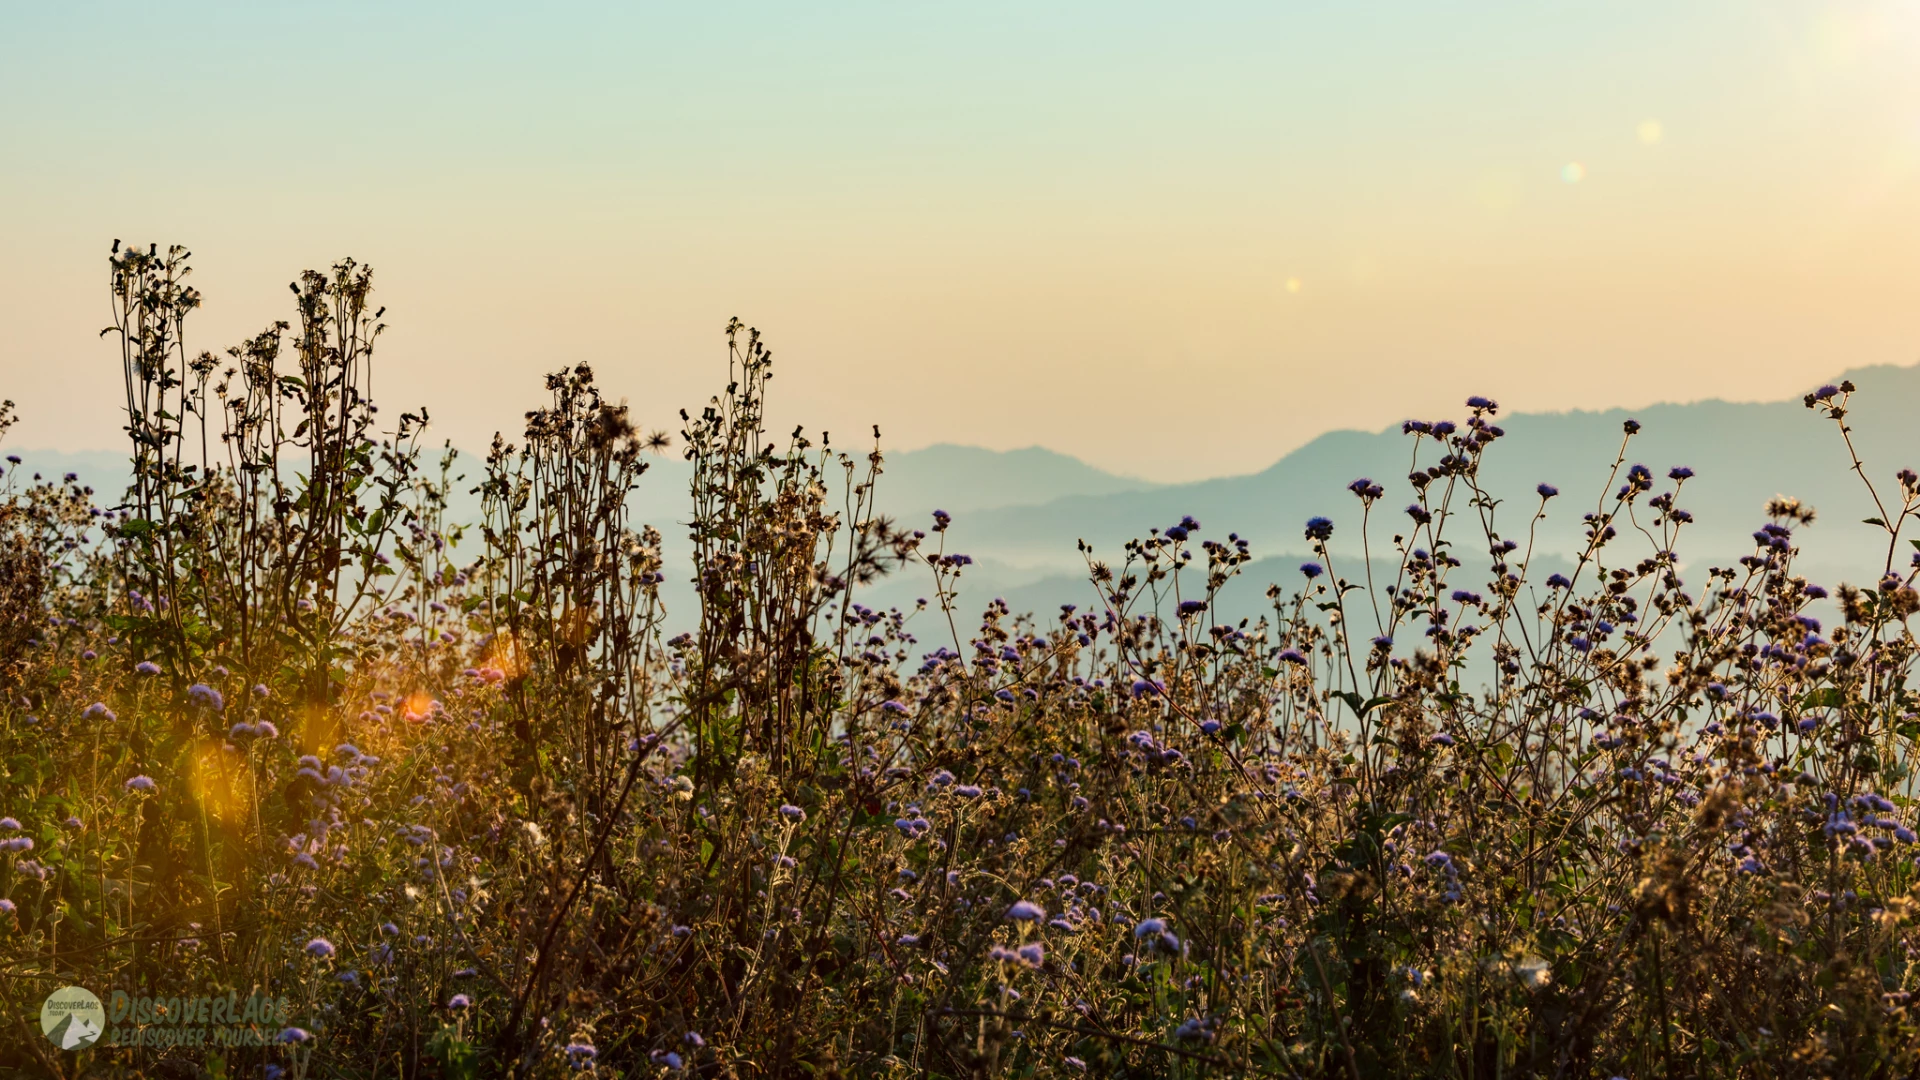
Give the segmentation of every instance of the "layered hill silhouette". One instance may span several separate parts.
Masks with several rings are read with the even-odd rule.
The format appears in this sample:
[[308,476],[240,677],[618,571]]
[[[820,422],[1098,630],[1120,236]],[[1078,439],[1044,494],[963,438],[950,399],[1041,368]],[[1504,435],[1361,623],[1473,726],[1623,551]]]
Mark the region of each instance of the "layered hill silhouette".
[[[1085,539],[1102,557],[1117,558],[1127,540],[1192,515],[1203,523],[1202,537],[1246,536],[1260,560],[1246,568],[1233,606],[1252,608],[1271,580],[1293,586],[1304,551],[1303,522],[1316,515],[1335,521],[1332,550],[1359,573],[1361,506],[1345,485],[1364,475],[1388,492],[1372,509],[1372,555],[1390,555],[1391,536],[1406,529],[1416,445],[1396,424],[1374,432],[1336,431],[1319,436],[1259,472],[1182,484],[1156,484],[1108,473],[1075,458],[1038,447],[1006,452],[947,444],[887,455],[878,508],[906,527],[922,527],[936,506],[955,516],[947,547],[977,560],[962,582],[965,607],[1002,595],[1016,608],[1041,611],[1094,599],[1076,543]],[[1851,469],[1852,457],[1835,424],[1793,400],[1757,403],[1710,401],[1594,411],[1502,414],[1496,418],[1507,434],[1486,452],[1481,481],[1498,500],[1498,531],[1559,562],[1578,552],[1583,515],[1609,498],[1619,479],[1609,480],[1630,417],[1641,426],[1624,450],[1624,464],[1645,463],[1661,481],[1675,465],[1694,470],[1677,502],[1695,516],[1677,547],[1688,566],[1726,565],[1749,551],[1767,501],[1778,493],[1798,498],[1819,510],[1818,523],[1800,532],[1804,569],[1819,581],[1871,581],[1888,559],[1887,537],[1861,520],[1881,513]],[[1895,470],[1920,466],[1920,367],[1877,366],[1838,374],[1860,387],[1847,420],[1855,448],[1885,501],[1900,499]],[[655,460],[636,498],[636,517],[660,527],[671,556],[682,552],[689,465],[670,453]],[[104,494],[124,488],[126,465],[120,453],[15,451],[25,459],[18,472],[75,473]],[[923,572],[885,580],[869,600],[908,606],[932,588]],[[1560,492],[1536,524],[1539,483],[1553,484]],[[671,572],[670,602],[691,611],[691,594]],[[479,474],[478,460],[464,457],[469,487]],[[1430,463],[1438,454],[1426,439],[1416,461]],[[1911,551],[1903,542],[1893,564],[1904,567]],[[1478,538],[1459,535],[1462,551],[1474,551]],[[455,513],[472,514],[475,505],[462,497]]]
[[[1862,520],[1883,514],[1852,469],[1852,458],[1837,426],[1796,399],[1757,403],[1710,401],[1626,409],[1502,415],[1496,418],[1507,434],[1486,452],[1481,482],[1499,500],[1496,527],[1559,564],[1577,554],[1584,541],[1582,515],[1612,497],[1628,419],[1641,428],[1624,447],[1624,465],[1646,463],[1669,489],[1665,476],[1676,465],[1693,469],[1677,502],[1695,516],[1676,548],[1696,573],[1709,565],[1728,565],[1752,549],[1751,533],[1765,521],[1765,506],[1776,494],[1795,497],[1819,510],[1817,524],[1799,531],[1803,571],[1819,581],[1871,582],[1888,560],[1885,533]],[[1082,539],[1110,558],[1131,538],[1192,515],[1204,525],[1201,535],[1223,538],[1231,531],[1252,540],[1256,553],[1275,553],[1245,568],[1230,597],[1229,613],[1245,614],[1270,581],[1297,584],[1307,518],[1322,515],[1336,522],[1331,548],[1358,572],[1362,508],[1345,486],[1355,478],[1370,477],[1388,490],[1372,510],[1371,538],[1376,561],[1407,526],[1416,444],[1397,424],[1374,432],[1336,431],[1318,437],[1256,474],[1112,492],[1072,492],[1038,505],[986,507],[957,517],[948,542],[988,561],[970,583],[969,598],[1002,592],[1016,610],[1049,610],[1054,604],[1093,600],[1075,544]],[[1847,419],[1853,445],[1891,513],[1901,497],[1895,471],[1920,465],[1920,367],[1877,366],[1837,374],[1831,382],[1853,381],[1859,388]],[[1535,524],[1541,482],[1561,491]],[[1904,540],[1893,554],[1894,567],[1904,568],[1912,551]],[[1423,441],[1418,462],[1437,458],[1432,440]],[[1477,537],[1454,535],[1470,553]]]
[[[1537,506],[1536,485],[1545,481],[1561,490],[1539,532],[1544,550],[1572,552],[1580,540],[1580,516],[1612,491],[1607,481],[1629,418],[1642,426],[1625,450],[1626,463],[1647,463],[1661,478],[1675,465],[1694,469],[1679,502],[1697,518],[1687,543],[1742,548],[1771,496],[1785,493],[1813,504],[1825,517],[1805,537],[1808,552],[1845,558],[1885,544],[1858,521],[1877,513],[1864,488],[1850,472],[1851,460],[1837,428],[1796,400],[1766,403],[1701,402],[1602,411],[1511,415],[1496,418],[1507,434],[1487,451],[1481,479],[1504,502],[1499,513],[1508,536],[1524,525]],[[1405,478],[1414,465],[1414,441],[1395,426],[1374,433],[1339,431],[1322,435],[1256,474],[1123,492],[1067,494],[1037,507],[989,508],[955,525],[993,555],[1016,562],[1057,563],[1082,537],[1103,548],[1192,514],[1217,535],[1232,530],[1263,544],[1299,545],[1302,523],[1311,515],[1335,520],[1334,549],[1358,554],[1359,505],[1343,488],[1361,475],[1385,485],[1388,495],[1375,507],[1376,532],[1389,536],[1407,522],[1400,509],[1414,497]],[[1895,470],[1920,464],[1914,417],[1920,414],[1920,367],[1875,367],[1838,375],[1861,386],[1848,419],[1855,446],[1884,497],[1898,498]],[[1421,461],[1437,457],[1428,439]]]

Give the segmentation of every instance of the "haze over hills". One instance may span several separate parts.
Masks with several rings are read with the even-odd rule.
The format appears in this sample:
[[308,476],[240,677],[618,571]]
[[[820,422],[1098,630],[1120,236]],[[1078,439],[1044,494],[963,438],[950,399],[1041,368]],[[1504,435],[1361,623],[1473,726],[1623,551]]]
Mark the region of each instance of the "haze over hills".
[[[1761,403],[1705,402],[1555,414],[1518,414],[1496,418],[1507,434],[1485,453],[1482,483],[1500,501],[1495,528],[1523,544],[1532,528],[1535,550],[1565,560],[1583,544],[1582,515],[1612,496],[1620,478],[1610,480],[1630,417],[1642,426],[1625,448],[1624,465],[1646,463],[1659,479],[1655,492],[1671,489],[1666,473],[1676,465],[1694,469],[1677,502],[1695,515],[1676,546],[1688,566],[1727,565],[1749,551],[1767,501],[1778,493],[1794,496],[1821,511],[1815,526],[1799,530],[1803,571],[1826,583],[1872,581],[1887,559],[1888,539],[1861,519],[1880,514],[1852,468],[1848,448],[1835,424],[1797,400]],[[1316,514],[1336,521],[1332,550],[1357,568],[1360,549],[1360,502],[1344,488],[1357,477],[1369,477],[1388,489],[1372,514],[1371,539],[1377,560],[1410,522],[1402,510],[1414,497],[1406,477],[1415,465],[1415,442],[1396,425],[1374,433],[1343,431],[1322,435],[1257,474],[1107,493],[1074,492],[1037,506],[993,507],[955,516],[949,547],[994,560],[967,583],[969,597],[1003,590],[1016,609],[1046,610],[1055,604],[1093,599],[1075,543],[1083,538],[1105,557],[1117,555],[1127,540],[1191,515],[1204,524],[1203,537],[1224,538],[1230,531],[1253,540],[1255,554],[1305,552],[1302,524]],[[1920,464],[1914,418],[1920,415],[1920,367],[1877,366],[1836,375],[1859,386],[1847,418],[1855,448],[1884,500],[1900,500],[1895,471]],[[1276,578],[1291,588],[1301,556],[1281,554],[1248,566],[1233,591],[1258,594]],[[1562,491],[1535,524],[1542,481]],[[1419,461],[1430,463],[1438,456],[1431,439],[1421,441]],[[1479,537],[1454,533],[1464,552],[1475,551]],[[1911,551],[1902,541],[1893,564],[1904,567]]]
[[1036,446],[1004,452],[951,444],[937,444],[926,448],[887,456],[881,489],[913,504],[900,512],[926,511],[939,508],[958,514],[978,510],[1042,505],[1068,495],[1102,496],[1146,492],[1162,485],[1109,473],[1069,456]]
[[[1887,537],[1861,520],[1880,513],[1851,467],[1847,446],[1835,424],[1797,400],[1762,403],[1702,402],[1613,410],[1497,417],[1506,434],[1485,453],[1481,482],[1500,502],[1495,521],[1500,534],[1525,543],[1532,527],[1535,551],[1567,559],[1583,544],[1582,515],[1612,495],[1620,480],[1609,481],[1630,417],[1642,426],[1625,448],[1625,464],[1646,463],[1659,479],[1655,492],[1671,489],[1666,473],[1676,465],[1694,469],[1677,502],[1696,517],[1675,546],[1688,566],[1728,565],[1750,550],[1767,501],[1777,494],[1793,495],[1821,511],[1815,526],[1799,530],[1803,572],[1824,582],[1873,580],[1887,559]],[[964,550],[989,552],[999,564],[1049,571],[1041,578],[1006,582],[1017,609],[1092,598],[1074,547],[1083,538],[1105,555],[1119,552],[1126,540],[1193,515],[1215,539],[1234,532],[1253,540],[1255,553],[1306,551],[1301,527],[1311,515],[1336,521],[1332,550],[1357,565],[1362,509],[1345,484],[1365,475],[1388,489],[1373,511],[1371,537],[1376,560],[1410,523],[1403,511],[1414,495],[1405,478],[1415,465],[1415,441],[1395,426],[1372,433],[1341,431],[1321,436],[1256,474],[1102,495],[1070,494],[1038,507],[990,509],[956,519],[949,541]],[[1854,446],[1885,501],[1901,498],[1894,472],[1919,465],[1920,367],[1878,366],[1836,375],[1859,385],[1848,419]],[[1247,566],[1232,591],[1258,593],[1273,579],[1292,587],[1299,557],[1281,556]],[[1561,489],[1543,520],[1533,523],[1542,481]],[[1438,456],[1432,440],[1423,440],[1418,461],[1430,463]],[[1465,553],[1479,548],[1479,537],[1453,533]],[[1911,553],[1903,540],[1893,565],[1903,567]],[[995,574],[990,570],[972,583],[979,590]]]
[[[1544,481],[1561,489],[1538,533],[1543,549],[1570,552],[1579,541],[1580,515],[1613,489],[1606,486],[1630,417],[1642,426],[1625,450],[1626,463],[1645,462],[1662,480],[1672,465],[1695,469],[1678,502],[1697,518],[1685,535],[1688,545],[1739,546],[1761,521],[1762,506],[1773,494],[1791,494],[1819,507],[1825,518],[1806,537],[1809,552],[1847,556],[1885,543],[1856,522],[1875,512],[1863,486],[1849,472],[1850,458],[1835,425],[1793,401],[1752,404],[1714,401],[1638,409],[1495,417],[1507,434],[1485,453],[1482,481],[1503,503],[1499,519],[1504,534],[1521,536],[1538,502],[1534,487]],[[1407,523],[1400,510],[1414,498],[1405,477],[1415,465],[1414,441],[1395,426],[1373,433],[1342,431],[1322,435],[1259,473],[1122,493],[1067,495],[1036,508],[985,510],[955,524],[962,537],[1013,562],[1071,561],[1076,538],[1104,548],[1190,513],[1217,535],[1233,530],[1261,545],[1298,544],[1301,524],[1311,515],[1335,520],[1334,549],[1358,554],[1359,505],[1344,485],[1366,475],[1388,488],[1374,512],[1375,535],[1384,539]],[[1920,410],[1920,367],[1875,367],[1843,374],[1861,387],[1849,416],[1854,442],[1884,497],[1897,495],[1893,471],[1920,462],[1911,420]],[[1424,440],[1419,461],[1431,463],[1437,456],[1432,440]]]
[[[1092,601],[1076,541],[1087,540],[1103,558],[1118,557],[1126,540],[1191,515],[1203,523],[1202,537],[1247,536],[1260,560],[1243,573],[1248,607],[1277,576],[1290,588],[1305,545],[1301,525],[1312,515],[1334,520],[1333,551],[1358,571],[1361,513],[1346,484],[1365,475],[1388,489],[1372,513],[1373,556],[1389,554],[1391,537],[1406,528],[1416,444],[1395,425],[1376,432],[1339,431],[1320,436],[1257,473],[1163,486],[1108,473],[1069,456],[1036,447],[1006,452],[946,444],[886,455],[878,508],[906,527],[924,527],[935,506],[954,514],[946,550],[966,552],[977,561],[962,581],[965,608],[1002,594],[1016,607],[1045,611],[1060,603]],[[1851,468],[1848,450],[1835,425],[1797,400],[1762,403],[1701,402],[1622,410],[1497,416],[1506,434],[1485,453],[1481,482],[1499,500],[1495,528],[1524,544],[1531,526],[1536,551],[1565,558],[1581,544],[1581,517],[1620,483],[1609,480],[1630,415],[1642,428],[1626,447],[1624,462],[1648,464],[1665,492],[1673,465],[1694,469],[1677,502],[1696,517],[1676,546],[1688,565],[1727,564],[1749,551],[1767,499],[1779,493],[1798,497],[1821,511],[1818,523],[1800,532],[1804,568],[1819,581],[1871,581],[1887,558],[1887,538],[1860,520],[1879,513]],[[1848,418],[1853,441],[1883,499],[1899,499],[1895,470],[1919,465],[1920,367],[1879,366],[1843,373],[1860,387]],[[635,501],[637,516],[660,527],[672,555],[683,550],[688,464],[670,454],[654,460]],[[118,453],[15,451],[25,459],[22,469],[57,475],[71,470],[104,494],[124,485],[125,461]],[[870,601],[908,605],[931,590],[924,570],[882,582]],[[1533,523],[1542,481],[1560,488],[1543,520]],[[1477,551],[1479,538],[1455,533],[1459,553]],[[469,487],[479,472],[477,460],[462,458]],[[1432,440],[1421,441],[1419,462],[1437,457]],[[1895,565],[1907,563],[1905,543]]]
[[[886,452],[881,483],[887,514],[919,520],[937,508],[960,514],[988,509],[1039,506],[1069,494],[1102,495],[1148,491],[1157,484],[1106,472],[1067,455],[1039,447],[1002,451],[940,443],[919,450]],[[118,493],[126,485],[127,455],[115,450],[68,452],[40,450],[8,450],[23,458],[19,471],[23,481],[36,472],[56,479],[71,471],[105,497]],[[680,517],[691,466],[672,452],[648,459],[648,471],[637,493],[639,517],[662,527]],[[471,482],[481,469],[478,457],[462,452],[456,471]],[[866,465],[861,452],[852,452],[862,477]],[[432,450],[422,454],[423,465],[431,466]]]

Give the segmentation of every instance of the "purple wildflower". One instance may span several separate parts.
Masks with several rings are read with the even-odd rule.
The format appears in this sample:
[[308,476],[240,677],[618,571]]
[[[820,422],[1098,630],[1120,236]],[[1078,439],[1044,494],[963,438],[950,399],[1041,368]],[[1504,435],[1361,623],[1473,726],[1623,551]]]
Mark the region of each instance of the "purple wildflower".
[[218,690],[204,683],[196,683],[189,687],[187,693],[190,699],[214,712],[224,711],[224,697]]

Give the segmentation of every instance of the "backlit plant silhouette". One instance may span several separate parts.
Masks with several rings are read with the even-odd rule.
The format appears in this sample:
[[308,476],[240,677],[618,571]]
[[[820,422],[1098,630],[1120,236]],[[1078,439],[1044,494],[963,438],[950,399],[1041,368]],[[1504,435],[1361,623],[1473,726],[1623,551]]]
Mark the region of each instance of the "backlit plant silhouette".
[[[50,989],[288,996],[266,1048],[55,1050],[22,1018],[0,1035],[5,1058],[53,1073],[280,1075],[1111,1076],[1908,1075],[1915,1069],[1913,740],[1914,570],[1899,561],[1920,484],[1907,470],[1873,488],[1891,554],[1850,585],[1797,575],[1795,538],[1814,511],[1785,496],[1763,509],[1750,553],[1721,569],[1682,562],[1687,467],[1634,465],[1631,421],[1599,497],[1483,490],[1480,461],[1503,450],[1496,403],[1474,396],[1455,420],[1410,422],[1407,485],[1358,479],[1369,558],[1336,559],[1327,518],[1302,523],[1314,557],[1259,621],[1216,622],[1214,599],[1252,558],[1248,540],[1187,518],[1088,561],[1086,602],[1049,613],[963,609],[951,515],[900,525],[875,511],[885,457],[763,429],[773,358],[756,330],[730,323],[726,389],[683,423],[691,521],[635,522],[632,497],[663,437],[641,435],[584,364],[548,377],[549,404],[494,444],[477,478],[421,466],[425,410],[384,417],[369,391],[380,322],[369,269],[349,261],[294,282],[296,317],[218,356],[188,352],[188,253],[117,247],[109,263],[132,449],[131,489],[106,496],[9,467],[0,515],[0,971],[10,1016],[29,1018]],[[1566,573],[1533,571],[1535,525],[1559,513],[1584,515],[1586,543]],[[883,575],[920,575],[930,598],[909,611],[866,606],[862,591]],[[1848,445],[1849,383],[1807,397]],[[690,575],[698,611],[667,612],[661,583]],[[482,496],[478,521],[452,521],[448,498],[468,483]],[[688,529],[691,564],[664,557],[661,529]]]

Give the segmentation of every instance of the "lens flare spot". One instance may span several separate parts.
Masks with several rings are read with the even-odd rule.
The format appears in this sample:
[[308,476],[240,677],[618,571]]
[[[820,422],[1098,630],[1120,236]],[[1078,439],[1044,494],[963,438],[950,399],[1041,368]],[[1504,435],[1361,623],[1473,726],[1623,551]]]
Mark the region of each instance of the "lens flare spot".
[[251,776],[244,771],[238,754],[214,739],[199,739],[190,747],[187,772],[190,790],[195,799],[214,821],[222,825],[231,825],[244,821],[251,804],[247,791]]
[[405,698],[404,718],[411,723],[422,723],[433,715],[433,699],[424,691],[417,691]]
[[1288,293],[1299,293],[1302,288],[1302,281],[1297,277],[1288,277],[1285,282],[1285,288]]
[[1639,141],[1646,145],[1655,145],[1662,141],[1664,134],[1664,128],[1660,121],[1653,119],[1643,120],[1638,126],[1637,131]]
[[1560,172],[1562,182],[1569,184],[1577,184],[1584,180],[1586,173],[1586,168],[1583,163],[1576,161],[1565,163]]

